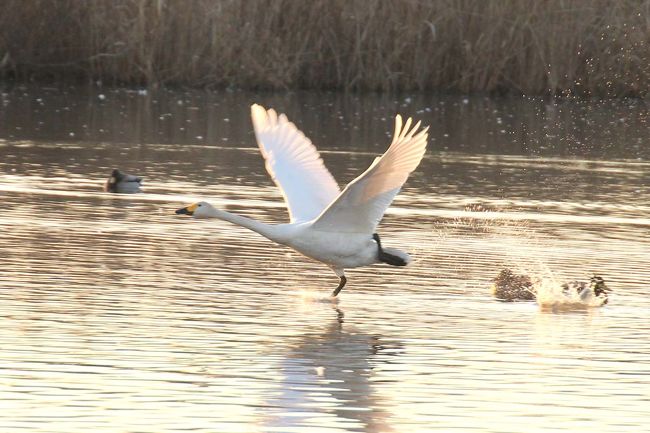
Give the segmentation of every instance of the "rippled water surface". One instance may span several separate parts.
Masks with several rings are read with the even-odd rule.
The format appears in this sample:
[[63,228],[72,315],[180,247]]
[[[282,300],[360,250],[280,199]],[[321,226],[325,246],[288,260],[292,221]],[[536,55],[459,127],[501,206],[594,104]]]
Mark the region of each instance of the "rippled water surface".
[[[493,432],[640,432],[650,427],[650,301],[648,295],[650,276],[650,155],[646,105],[641,101],[558,101],[409,96],[398,97],[302,94],[190,93],[13,88],[1,94],[0,127],[0,432],[428,432],[432,431]],[[221,221],[199,221],[175,215],[173,210],[202,198],[225,209],[273,223],[287,220],[281,195],[266,174],[251,131],[248,106],[255,101],[285,111],[318,146],[327,165],[342,186],[359,174],[388,146],[394,113],[412,115],[433,126],[427,155],[380,224],[383,243],[410,251],[416,261],[405,269],[381,265],[348,271],[348,284],[336,301],[328,298],[338,279],[329,269],[249,232]],[[490,296],[491,279],[506,266],[553,283],[601,275],[614,292],[603,309],[542,310],[533,302],[504,303]],[[108,195],[100,187],[114,166],[145,177],[144,194]]]

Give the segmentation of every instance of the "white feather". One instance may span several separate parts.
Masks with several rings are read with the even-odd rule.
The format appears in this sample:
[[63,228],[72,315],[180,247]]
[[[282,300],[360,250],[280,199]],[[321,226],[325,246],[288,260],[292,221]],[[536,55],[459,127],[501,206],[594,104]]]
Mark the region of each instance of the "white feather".
[[335,180],[325,166],[317,150],[308,138],[289,121],[284,114],[278,116],[274,109],[265,110],[255,103],[251,108],[251,115],[258,144],[266,163],[266,169],[282,192],[290,215],[290,222],[295,223],[309,221],[318,216],[333,199],[339,194],[340,190]]
[[389,148],[382,157],[376,159],[366,171],[350,183],[345,189],[314,222],[313,227],[318,230],[370,234],[374,233],[385,212],[399,191],[411,172],[418,166],[425,152],[428,127],[416,133],[421,125],[419,121],[411,130],[411,117],[402,128],[401,116],[397,115],[395,121],[395,131],[393,140]]

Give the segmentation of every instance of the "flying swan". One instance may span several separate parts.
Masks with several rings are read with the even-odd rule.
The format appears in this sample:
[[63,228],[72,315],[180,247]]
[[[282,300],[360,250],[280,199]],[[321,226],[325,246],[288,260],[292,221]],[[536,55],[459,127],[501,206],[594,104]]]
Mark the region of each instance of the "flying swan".
[[396,115],[394,137],[388,150],[374,161],[366,171],[355,179],[341,192],[334,178],[326,168],[315,146],[284,114],[278,115],[274,109],[266,110],[256,103],[250,108],[256,138],[268,172],[282,192],[289,212],[290,223],[272,225],[217,209],[205,201],[192,204],[175,212],[199,218],[216,218],[250,229],[273,241],[290,247],[308,257],[328,265],[341,280],[331,296],[337,296],[346,283],[345,269],[359,267],[381,262],[396,266],[405,266],[410,262],[410,255],[397,249],[383,248],[376,229],[386,210],[410,174],[419,164],[426,150],[428,127],[420,130],[420,121],[412,127],[411,117],[404,124],[400,115]]

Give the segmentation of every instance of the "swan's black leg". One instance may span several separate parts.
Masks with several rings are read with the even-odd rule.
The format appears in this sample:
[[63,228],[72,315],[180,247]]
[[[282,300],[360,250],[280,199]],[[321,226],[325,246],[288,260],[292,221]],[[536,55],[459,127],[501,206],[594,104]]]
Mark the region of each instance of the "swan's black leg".
[[343,274],[340,278],[340,282],[338,286],[332,293],[332,297],[336,297],[345,285],[347,281],[346,277]]

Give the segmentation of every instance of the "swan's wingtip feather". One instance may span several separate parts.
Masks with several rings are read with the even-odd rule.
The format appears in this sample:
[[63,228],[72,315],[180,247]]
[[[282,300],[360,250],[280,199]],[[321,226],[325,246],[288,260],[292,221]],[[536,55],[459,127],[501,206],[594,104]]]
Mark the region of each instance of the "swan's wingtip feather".
[[253,123],[254,128],[258,131],[264,127],[268,122],[267,110],[259,104],[251,104],[251,116]]
[[410,129],[410,127],[412,123],[412,118],[410,117],[408,117],[401,132],[401,136],[402,138],[406,136],[408,133]]
[[276,125],[278,122],[278,115],[276,111],[272,108],[271,108],[267,110],[268,119],[270,124],[272,125]]
[[395,127],[393,135],[393,143],[398,140],[402,129],[402,126],[403,122],[402,117],[400,114],[396,114],[395,119]]
[[254,119],[257,118],[262,118],[266,117],[266,114],[267,110],[263,107],[260,105],[256,103],[255,103],[251,105],[251,115]]
[[401,115],[400,114],[396,114],[395,119],[395,130],[397,134],[402,128],[403,120],[403,119]]

